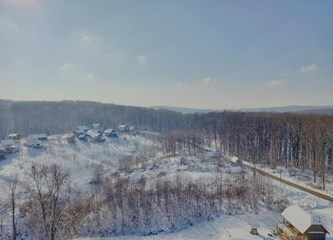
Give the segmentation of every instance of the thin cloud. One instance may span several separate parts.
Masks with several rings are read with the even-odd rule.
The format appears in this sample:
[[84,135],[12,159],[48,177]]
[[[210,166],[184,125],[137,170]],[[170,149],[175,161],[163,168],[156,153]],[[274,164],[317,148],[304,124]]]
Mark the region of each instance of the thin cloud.
[[301,72],[304,73],[308,73],[317,71],[319,68],[317,64],[313,64],[306,66],[302,66],[300,69]]
[[137,61],[140,65],[145,65],[147,62],[147,55],[146,54],[142,54],[136,57]]
[[75,69],[75,66],[73,64],[69,64],[67,63],[65,64],[59,69],[65,72],[71,71]]
[[272,87],[280,86],[281,85],[285,83],[287,81],[283,79],[279,79],[277,80],[272,80],[268,83],[265,85]]
[[93,74],[89,74],[85,77],[90,80],[94,80],[95,79],[95,75]]
[[202,84],[207,85],[213,84],[217,81],[216,80],[211,78],[212,77],[206,77],[202,79],[201,82]]

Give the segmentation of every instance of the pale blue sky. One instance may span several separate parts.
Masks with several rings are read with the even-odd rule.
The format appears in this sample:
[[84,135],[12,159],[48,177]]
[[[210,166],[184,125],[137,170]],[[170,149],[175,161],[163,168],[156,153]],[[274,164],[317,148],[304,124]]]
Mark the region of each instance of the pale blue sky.
[[219,0],[120,0],[116,1],[108,0],[0,0],[0,98],[18,100],[89,100],[140,106],[164,105],[203,108],[228,108],[261,107],[292,105],[333,105],[333,1],[325,0],[310,1],[302,0],[223,1]]

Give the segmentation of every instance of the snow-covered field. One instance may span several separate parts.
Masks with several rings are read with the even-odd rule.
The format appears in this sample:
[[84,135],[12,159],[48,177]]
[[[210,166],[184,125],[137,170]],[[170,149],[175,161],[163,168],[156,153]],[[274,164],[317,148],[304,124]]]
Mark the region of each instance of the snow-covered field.
[[[96,166],[102,164],[104,176],[111,176],[115,174],[128,176],[133,181],[143,178],[150,180],[159,177],[171,177],[180,173],[184,176],[200,181],[208,180],[220,174],[225,180],[242,171],[241,167],[233,167],[225,160],[222,170],[217,166],[215,158],[209,158],[204,154],[193,156],[172,156],[161,153],[158,143],[143,136],[122,135],[119,139],[108,139],[102,143],[95,143],[78,141],[74,144],[69,144],[60,136],[51,136],[49,140],[44,143],[45,149],[32,149],[21,144],[19,152],[8,156],[6,160],[0,161],[0,186],[5,184],[4,180],[10,175],[18,173],[21,184],[19,191],[23,196],[24,190],[23,186],[29,179],[26,174],[34,164],[40,163],[47,164],[56,163],[69,169],[72,181],[80,188],[88,190],[93,187],[89,183],[92,178],[92,173]],[[276,223],[282,219],[278,213],[268,211],[263,205],[257,215],[252,211],[229,214],[221,214],[217,217],[193,225],[180,231],[149,236],[124,236],[105,238],[114,240],[145,239],[153,240],[168,239],[182,240],[189,239],[277,239],[267,235],[276,229]],[[316,215],[320,216],[323,223],[333,235],[333,203],[319,198],[272,180],[268,180],[282,199],[287,199],[289,205],[297,204]],[[255,236],[249,233],[251,221],[259,223],[259,235]],[[122,170],[122,163],[127,160],[132,159],[132,165],[128,168]],[[0,200],[5,198],[7,193],[4,187],[0,187]],[[326,193],[333,189],[333,184],[328,181]],[[307,182],[303,182],[303,178],[297,179],[289,178],[307,186]],[[5,231],[9,231],[10,224],[5,222]],[[77,238],[96,240],[101,238]],[[251,174],[249,170],[245,169],[246,174]]]

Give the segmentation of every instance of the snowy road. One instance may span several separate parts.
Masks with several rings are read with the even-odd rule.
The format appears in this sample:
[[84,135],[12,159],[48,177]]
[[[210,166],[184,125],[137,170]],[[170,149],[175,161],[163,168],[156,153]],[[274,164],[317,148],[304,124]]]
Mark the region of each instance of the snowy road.
[[268,177],[272,179],[283,183],[290,186],[306,192],[320,198],[333,202],[333,197],[330,196],[311,189],[307,187],[302,186],[293,182],[277,176],[261,169],[255,168],[252,164],[245,161],[242,163],[247,167],[251,169],[253,171],[255,171],[260,174],[264,176]]

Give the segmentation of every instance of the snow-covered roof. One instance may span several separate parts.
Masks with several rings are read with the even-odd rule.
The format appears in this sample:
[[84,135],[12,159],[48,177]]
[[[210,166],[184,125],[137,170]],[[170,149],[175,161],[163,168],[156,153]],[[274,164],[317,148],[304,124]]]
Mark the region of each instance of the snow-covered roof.
[[28,138],[33,139],[45,139],[46,137],[46,140],[48,136],[45,134],[31,134],[33,135],[29,135]]
[[312,218],[311,214],[307,212],[297,205],[292,205],[294,206],[287,207],[281,214],[286,220],[296,228],[299,229],[297,230],[303,234],[304,234],[308,228],[312,225]]
[[115,130],[113,129],[107,129],[103,132],[106,134],[109,134],[113,132],[115,132]]
[[231,158],[231,162],[235,163],[240,159],[238,157],[234,156]]
[[101,136],[101,133],[97,130],[89,130],[88,133],[89,136],[93,138],[97,138]]
[[119,125],[118,128],[127,128],[127,125]]
[[13,138],[18,137],[21,135],[14,133],[12,133],[8,135],[8,138]]
[[83,133],[79,135],[78,138],[80,139],[84,139],[86,136],[87,135]]
[[8,146],[15,145],[15,142],[11,139],[5,139],[7,140],[2,140],[1,144],[4,146]]

